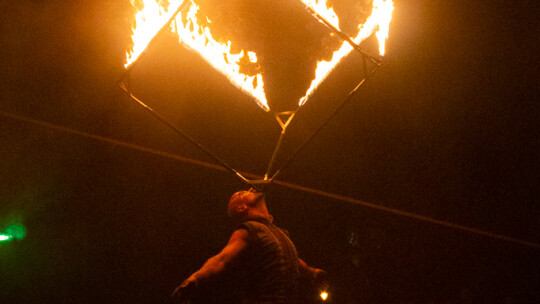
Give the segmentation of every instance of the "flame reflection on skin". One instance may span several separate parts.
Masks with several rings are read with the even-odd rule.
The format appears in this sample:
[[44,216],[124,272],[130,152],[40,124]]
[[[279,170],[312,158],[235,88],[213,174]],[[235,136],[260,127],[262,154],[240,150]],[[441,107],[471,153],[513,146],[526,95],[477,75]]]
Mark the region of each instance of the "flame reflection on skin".
[[[235,54],[231,53],[231,40],[224,44],[218,42],[213,38],[209,28],[202,25],[198,21],[198,5],[191,0],[190,9],[183,18],[179,13],[171,25],[170,30],[177,35],[181,43],[197,52],[216,69],[223,74],[236,86],[254,97],[259,106],[266,111],[269,110],[264,89],[263,79],[260,73],[250,76],[240,72],[240,61],[254,63],[258,61],[255,53],[242,50]],[[132,39],[133,43],[132,49],[127,51],[125,68],[130,67],[144,51],[152,39],[167,22],[182,4],[183,0],[160,1],[156,0],[131,0],[133,6],[139,8],[135,16]],[[393,0],[374,0],[372,12],[364,24],[358,26],[358,34],[353,40],[357,45],[374,33],[379,41],[379,53],[383,55],[393,8]],[[309,88],[299,102],[300,106],[304,104],[308,98],[339,62],[350,53],[353,49],[347,42],[343,42],[340,48],[335,51],[330,61],[322,60],[318,62],[314,77]],[[332,7],[327,4],[325,0],[301,0],[334,26],[339,29],[339,19]],[[207,23],[211,22],[208,17],[202,16]]]

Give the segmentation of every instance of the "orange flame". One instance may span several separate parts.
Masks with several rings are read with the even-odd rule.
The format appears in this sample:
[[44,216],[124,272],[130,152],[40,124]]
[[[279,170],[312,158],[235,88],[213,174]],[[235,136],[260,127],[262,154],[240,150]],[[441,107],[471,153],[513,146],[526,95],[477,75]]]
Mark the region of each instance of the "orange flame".
[[248,76],[240,72],[240,59],[245,58],[252,63],[257,63],[257,57],[255,52],[246,52],[242,50],[237,54],[231,53],[231,41],[228,41],[225,45],[218,42],[213,38],[209,28],[198,24],[197,16],[198,6],[194,3],[188,12],[185,25],[180,15],[176,17],[176,31],[179,36],[179,40],[183,43],[199,53],[206,61],[223,74],[234,84],[241,89],[255,97],[260,107],[267,111],[269,110],[267,103],[263,85],[262,75]]
[[[175,26],[170,29],[177,34],[181,43],[200,54],[204,59],[225,76],[236,86],[254,97],[260,107],[266,111],[269,110],[264,90],[264,86],[261,73],[254,76],[249,76],[240,72],[240,60],[246,60],[251,63],[257,63],[257,55],[253,52],[246,52],[242,50],[238,54],[231,53],[231,42],[229,41],[225,44],[217,42],[212,36],[210,29],[199,24],[197,17],[198,7],[195,3],[191,2],[190,8],[185,19],[178,14],[175,19]],[[163,12],[165,11],[156,0],[142,0],[144,7],[136,14],[136,22],[132,37],[134,44],[133,50],[127,53],[128,58],[126,68],[138,58],[151,40],[165,24],[182,3],[182,0],[171,0],[167,13]],[[206,22],[211,23],[206,16]]]
[[[358,29],[359,31],[357,35],[353,40],[356,44],[359,44],[374,33],[379,41],[379,51],[380,55],[384,55],[385,49],[385,42],[388,36],[389,24],[391,20],[393,9],[393,0],[374,0],[372,12],[364,24],[359,25]],[[306,102],[308,98],[316,89],[323,80],[327,77],[337,64],[353,50],[353,47],[348,43],[344,41],[339,49],[334,52],[330,61],[322,60],[317,63],[316,75],[306,93],[305,96],[300,99],[299,104],[301,106]],[[339,19],[331,17],[335,14],[332,8],[328,6],[324,0],[300,0],[314,10],[339,30]]]
[[[246,60],[252,63],[257,63],[257,55],[253,52],[247,52],[243,50],[236,54],[231,53],[231,41],[224,44],[218,42],[213,38],[209,28],[199,24],[197,17],[198,6],[191,0],[191,5],[186,17],[176,16],[175,21],[175,26],[171,26],[170,30],[178,35],[180,42],[199,53],[206,61],[223,74],[236,86],[254,97],[259,106],[265,110],[269,110],[267,103],[262,75],[249,76],[240,72],[240,60]],[[182,4],[183,0],[170,0],[168,7],[163,7],[160,0],[130,0],[135,7],[135,2],[144,4],[136,14],[132,37],[133,48],[127,52],[126,68],[133,64],[144,51],[152,39],[169,20]],[[379,43],[379,54],[383,55],[393,8],[393,0],[374,0],[372,13],[363,25],[359,25],[357,36],[352,40],[358,44],[375,33]],[[300,99],[299,106],[303,105],[308,98],[341,60],[350,53],[353,49],[348,43],[344,42],[339,49],[335,51],[330,61],[318,61],[316,71],[316,75],[305,95]],[[331,7],[323,0],[300,0],[310,7],[339,30],[339,18]],[[206,16],[206,22],[211,23]]]
[[[132,39],[133,45],[132,49],[127,51],[127,59],[124,67],[127,68],[136,61],[153,38],[166,23],[177,9],[181,5],[182,1],[171,1],[168,10],[159,5],[158,1],[150,1],[142,1],[143,7],[135,14],[135,22],[132,31]],[[132,5],[135,7],[135,0],[131,0]]]

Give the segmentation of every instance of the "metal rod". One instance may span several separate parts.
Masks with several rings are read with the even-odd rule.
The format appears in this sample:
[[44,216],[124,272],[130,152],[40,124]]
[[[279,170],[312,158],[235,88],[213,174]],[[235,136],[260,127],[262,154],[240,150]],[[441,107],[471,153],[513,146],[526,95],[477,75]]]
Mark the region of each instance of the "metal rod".
[[282,170],[287,167],[291,160],[297,155],[299,151],[303,149],[321,130],[343,107],[356,93],[360,87],[364,84],[367,79],[373,75],[376,70],[381,66],[375,65],[368,75],[363,78],[358,84],[349,94],[334,110],[319,126],[296,150],[292,153],[277,171],[273,175],[270,180],[275,180]]
[[175,132],[183,137],[203,151],[215,161],[218,163],[231,173],[240,178],[243,182],[260,191],[261,189],[254,183],[245,178],[241,173],[234,169],[229,165],[218,157],[213,153],[179,128],[174,125],[168,120],[160,114],[132,94],[126,87],[123,82],[118,82],[117,84],[130,98],[136,102],[161,122],[170,128]]
[[367,68],[366,57],[364,56],[362,56],[362,62],[363,66],[362,67],[364,75],[364,77],[367,77],[368,73]]
[[[540,243],[519,239],[474,228],[460,225],[426,216],[400,210],[372,203],[341,195],[299,185],[275,180],[275,184],[292,189],[325,197],[332,199],[359,205],[368,208],[429,223],[467,232],[491,238],[509,242],[537,249],[540,249]],[[36,119],[9,112],[0,111],[0,116],[11,119],[52,130],[76,136],[126,148],[150,154],[157,156],[211,169],[218,170],[225,170],[222,166],[185,157],[178,155],[172,154],[112,138],[102,136]],[[243,175],[260,180],[261,177],[244,171]]]
[[278,152],[279,148],[280,149],[282,141],[285,135],[285,130],[284,128],[280,135],[277,143],[273,152],[264,177],[264,180],[268,180],[268,178],[271,172],[277,156]]
[[168,20],[160,29],[154,36],[146,46],[137,59],[128,66],[122,74],[119,80],[120,81],[122,81],[130,72],[133,68],[134,66],[139,60],[150,46],[152,44],[153,44],[156,39],[165,29],[176,17],[181,10],[185,7],[188,2],[191,2],[188,0],[184,0],[177,9],[171,16]]
[[350,44],[354,49],[371,60],[371,61],[377,65],[380,65],[380,59],[374,57],[368,54],[360,48],[360,46],[353,41],[350,37],[334,26],[322,16],[309,6],[308,5],[304,5],[307,11],[311,14],[316,18],[328,28],[339,36],[344,40]]
[[[278,139],[278,141],[275,147],[273,152],[264,177],[264,180],[268,180],[268,177],[271,173],[278,153],[281,147],[281,144],[285,135],[287,128],[296,114],[299,109],[296,111],[282,112],[278,114],[275,114],[276,118],[280,123],[281,121],[282,130]],[[290,115],[285,123],[283,124],[280,119],[279,114],[290,114]]]

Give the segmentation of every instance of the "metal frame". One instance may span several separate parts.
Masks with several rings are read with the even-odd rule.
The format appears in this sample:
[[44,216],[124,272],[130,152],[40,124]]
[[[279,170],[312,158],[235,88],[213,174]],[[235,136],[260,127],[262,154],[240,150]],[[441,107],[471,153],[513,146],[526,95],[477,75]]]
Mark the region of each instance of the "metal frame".
[[[349,94],[332,112],[302,144],[291,154],[289,156],[279,169],[278,168],[269,180],[270,182],[273,181],[290,162],[321,130],[344,106],[348,102],[355,96],[359,89],[366,81],[370,77],[371,77],[380,66],[376,65],[373,69],[372,68]],[[285,133],[285,127],[278,141],[278,144],[273,152],[276,154],[282,139]],[[270,169],[274,160],[275,156],[274,155],[268,168],[269,168],[265,175],[265,180],[267,180],[270,173]]]
[[137,59],[129,65],[126,69],[122,74],[118,82],[122,82],[125,79],[129,77],[131,71],[135,65],[146,52],[149,48],[155,41],[158,36],[166,30],[164,29],[171,24],[179,13],[181,12],[190,1],[191,0],[184,0],[179,6],[177,9],[171,16],[168,20],[160,29],[154,36],[146,46]]
[[[126,81],[129,77],[132,69],[149,47],[164,30],[168,26],[173,22],[176,17],[185,7],[190,1],[184,0],[178,8],[151,40],[143,51],[136,60],[129,65],[118,80],[117,85],[134,101],[148,111],[161,122],[173,130],[177,134],[186,139],[208,155],[215,161],[231,173],[241,179],[241,181],[260,191],[262,190],[262,185],[272,183],[277,177],[289,164],[294,158],[344,106],[348,102],[355,96],[359,89],[375,72],[380,66],[381,62],[380,58],[376,58],[366,53],[347,35],[339,30],[308,6],[304,5],[306,11],[342,39],[348,43],[357,51],[361,54],[363,62],[363,69],[364,77],[348,95],[316,129],[294,152],[290,154],[283,164],[274,172],[275,163],[288,127],[297,113],[305,104],[301,105],[297,110],[277,113],[270,110],[282,130],[272,154],[263,180],[249,180],[192,137],[176,126],[164,117],[135,96],[128,88]],[[374,67],[368,71],[366,67],[368,60],[373,63]],[[289,116],[283,120],[282,116]]]

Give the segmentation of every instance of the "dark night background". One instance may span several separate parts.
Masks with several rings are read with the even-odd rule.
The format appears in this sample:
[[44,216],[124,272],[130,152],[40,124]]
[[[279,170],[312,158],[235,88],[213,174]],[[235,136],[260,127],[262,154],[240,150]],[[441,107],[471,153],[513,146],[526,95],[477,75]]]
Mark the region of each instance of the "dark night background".
[[[268,192],[269,207],[278,224],[290,231],[301,257],[310,264],[326,269],[332,277],[331,303],[540,303],[540,239],[538,197],[538,51],[540,32],[537,1],[457,1],[396,0],[384,64],[359,93],[285,169],[280,180],[532,243],[526,246],[277,185]],[[0,244],[0,303],[166,303],[173,288],[225,245],[232,229],[224,213],[229,196],[245,186],[225,172],[183,162],[173,158],[46,127],[20,119],[25,117],[201,161],[212,162],[206,155],[165,127],[129,99],[115,84],[123,69],[125,47],[130,42],[130,1],[37,1],[2,1],[0,27],[0,231],[15,222],[26,225],[26,238]],[[163,35],[136,66],[130,79],[134,92],[237,169],[263,175],[280,130],[276,122],[193,53],[182,49],[170,35]],[[256,33],[267,35],[265,44],[246,37],[245,45],[262,52],[272,107],[290,108],[287,98],[305,90],[314,49],[310,38],[325,32],[305,19],[290,0],[268,1],[250,1],[239,12],[245,22]],[[312,131],[333,105],[342,100],[358,79],[356,54],[352,55],[321,88],[291,126],[291,136],[282,149],[285,156]],[[224,303],[231,283],[225,280],[207,296],[215,303]],[[259,4],[268,19],[258,19],[249,14]],[[335,1],[346,8],[348,1]]]

